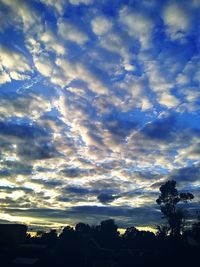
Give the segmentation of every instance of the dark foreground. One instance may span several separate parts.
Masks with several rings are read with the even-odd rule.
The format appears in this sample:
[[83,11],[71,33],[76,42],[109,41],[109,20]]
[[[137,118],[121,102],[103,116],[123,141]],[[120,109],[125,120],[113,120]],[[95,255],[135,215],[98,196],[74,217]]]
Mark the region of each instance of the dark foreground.
[[100,228],[96,227],[91,227],[80,222],[75,229],[68,227],[64,228],[60,236],[53,230],[48,233],[41,233],[34,237],[27,236],[26,231],[26,226],[22,225],[0,225],[0,267],[35,266],[42,267],[46,266],[67,267],[144,267],[156,266],[171,267],[175,266],[186,267],[199,266],[200,247],[199,236],[195,236],[190,232],[184,234],[177,237],[159,235],[155,235],[150,232],[138,231],[135,227],[128,228],[124,235],[119,235],[112,220],[103,221]]
[[191,247],[178,249],[174,249],[168,248],[167,251],[161,249],[159,250],[125,250],[115,251],[109,255],[103,255],[103,252],[96,253],[86,257],[82,256],[82,257],[76,253],[70,254],[66,251],[66,253],[61,255],[60,253],[54,250],[48,249],[44,247],[37,247],[32,246],[22,245],[22,246],[8,250],[1,249],[0,260],[0,266],[4,267],[19,266],[49,266],[84,267],[115,267],[113,266],[126,267],[133,266],[137,267],[142,266],[180,266],[184,267],[193,266],[198,266],[199,262],[199,248],[193,248]]

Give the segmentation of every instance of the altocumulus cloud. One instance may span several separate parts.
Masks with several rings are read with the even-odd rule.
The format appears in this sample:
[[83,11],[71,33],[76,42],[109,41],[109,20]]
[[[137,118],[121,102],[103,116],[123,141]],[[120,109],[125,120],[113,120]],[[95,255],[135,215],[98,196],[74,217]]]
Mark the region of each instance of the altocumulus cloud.
[[0,37],[2,41],[0,47],[0,200],[3,208],[0,214],[0,221],[28,221],[33,224],[54,225],[73,224],[85,218],[90,223],[96,223],[111,216],[122,226],[141,225],[155,225],[159,220],[160,214],[156,208],[155,200],[159,192],[160,185],[168,179],[175,179],[182,191],[191,191],[196,196],[190,208],[196,209],[199,199],[199,159],[200,129],[199,124],[200,100],[199,85],[200,81],[199,30],[200,1],[174,0],[159,1],[133,0],[128,1],[58,0],[30,0],[0,0]]

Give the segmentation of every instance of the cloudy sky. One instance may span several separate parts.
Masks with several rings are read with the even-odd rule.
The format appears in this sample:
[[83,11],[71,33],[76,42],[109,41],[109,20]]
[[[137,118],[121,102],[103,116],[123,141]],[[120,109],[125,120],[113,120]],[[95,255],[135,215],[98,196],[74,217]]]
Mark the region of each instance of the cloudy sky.
[[68,224],[72,225],[80,221],[93,224],[110,217],[114,218],[120,227],[131,226],[153,226],[161,221],[161,215],[155,201],[159,194],[159,186],[169,179],[176,179],[179,190],[192,192],[196,196],[189,209],[195,209],[199,205],[200,167],[200,37],[200,0],[194,0],[67,0],[0,0],[0,221],[24,222],[33,225],[51,226]]

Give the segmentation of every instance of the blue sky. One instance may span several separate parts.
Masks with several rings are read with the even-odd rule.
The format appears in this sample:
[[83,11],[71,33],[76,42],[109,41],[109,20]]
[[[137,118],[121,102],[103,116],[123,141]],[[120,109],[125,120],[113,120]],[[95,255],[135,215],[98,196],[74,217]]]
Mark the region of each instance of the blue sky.
[[172,0],[165,1],[153,0],[55,0],[0,0],[0,206],[0,221],[24,222],[31,225],[59,226],[66,224],[72,225],[80,221],[84,221],[93,224],[109,217],[113,217],[120,226],[153,226],[161,221],[161,215],[155,201],[159,193],[159,186],[169,179],[175,179],[180,190],[189,191],[195,195],[191,210],[199,206],[200,148],[200,53],[200,0]]

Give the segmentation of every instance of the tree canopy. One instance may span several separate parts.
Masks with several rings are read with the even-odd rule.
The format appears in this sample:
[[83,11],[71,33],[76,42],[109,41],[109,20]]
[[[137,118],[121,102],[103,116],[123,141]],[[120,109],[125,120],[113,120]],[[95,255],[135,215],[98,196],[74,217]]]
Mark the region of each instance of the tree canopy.
[[187,192],[179,193],[177,189],[176,188],[176,181],[172,180],[169,180],[159,188],[161,193],[160,195],[156,201],[157,203],[160,207],[161,211],[166,219],[169,225],[169,230],[170,234],[174,236],[179,235],[183,229],[184,225],[185,217],[185,210],[179,206],[178,207],[178,203],[182,202],[186,202],[193,199],[194,197],[192,194]]

